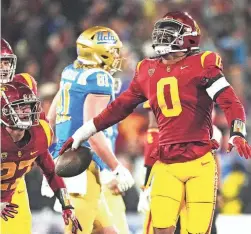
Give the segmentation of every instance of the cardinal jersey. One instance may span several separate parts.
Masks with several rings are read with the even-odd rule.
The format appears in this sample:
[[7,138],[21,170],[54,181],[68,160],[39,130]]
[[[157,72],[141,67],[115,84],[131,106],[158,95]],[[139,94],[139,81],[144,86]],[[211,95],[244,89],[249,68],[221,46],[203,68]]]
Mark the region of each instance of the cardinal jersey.
[[[111,75],[107,72],[103,70],[98,68],[90,69],[75,69],[72,63],[64,69],[61,76],[60,90],[61,90],[59,102],[57,104],[56,135],[58,142],[53,153],[53,157],[57,157],[60,149],[65,141],[83,124],[83,105],[88,94],[94,94],[111,95],[111,102],[114,98],[113,83],[113,79]],[[112,127],[104,132],[111,141],[111,147],[113,146],[116,138],[116,127]],[[105,165],[100,159],[97,155],[94,155],[94,160],[102,169]]]
[[[220,58],[216,53],[205,52],[189,56],[177,63],[169,66],[159,62],[159,60],[143,60],[138,66],[138,72],[137,83],[140,84],[141,89],[145,96],[149,99],[149,103],[156,117],[160,131],[159,142],[160,140],[160,145],[197,141],[208,141],[212,134],[212,128],[211,115],[213,104],[212,99],[211,99],[203,86],[201,75],[206,67],[212,65],[221,67]],[[219,57],[219,61],[217,60],[217,56]],[[162,130],[166,128],[166,132]]]
[[29,131],[31,136],[29,143],[20,149],[13,141],[11,137],[4,127],[1,127],[1,164],[1,201],[11,201],[12,196],[19,182],[24,176],[24,175],[30,171],[32,167],[34,162],[39,159],[39,155],[41,155],[47,151],[48,147],[51,143],[52,137],[52,131],[50,127],[46,121],[40,119],[40,125],[32,127]]
[[[184,155],[201,156],[205,154],[210,149],[208,143],[212,135],[212,125],[211,114],[213,106],[212,98],[208,94],[204,85],[202,75],[206,68],[210,66],[217,66],[222,70],[221,59],[217,54],[210,52],[205,52],[192,55],[173,65],[166,65],[156,60],[143,60],[138,66],[138,76],[136,80],[145,96],[148,98],[150,106],[156,117],[159,128],[159,142],[160,146],[180,143],[201,142],[191,147],[187,144],[181,144],[177,145],[177,151],[174,145],[172,150],[167,146],[163,151],[175,150],[174,156]],[[183,152],[190,148],[192,152]],[[166,155],[166,152],[160,152],[160,158],[162,153]],[[196,155],[196,150],[201,151]],[[201,147],[204,141],[205,147]]]

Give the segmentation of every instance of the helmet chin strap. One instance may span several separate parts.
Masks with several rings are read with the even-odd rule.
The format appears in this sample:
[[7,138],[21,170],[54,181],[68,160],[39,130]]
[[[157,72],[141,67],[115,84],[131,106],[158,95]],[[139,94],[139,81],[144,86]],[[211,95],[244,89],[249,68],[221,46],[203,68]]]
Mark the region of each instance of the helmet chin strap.
[[186,49],[179,49],[175,50],[171,48],[171,45],[158,45],[153,47],[155,48],[154,49],[157,55],[160,56],[169,55],[167,54],[178,52],[190,52],[192,50],[197,50],[200,48],[198,47],[191,47],[190,50]]
[[157,55],[161,56],[164,55],[175,52],[187,52],[188,50],[189,49],[185,49],[179,50],[181,49],[173,50],[171,45],[156,45],[158,46],[154,46],[154,49]]

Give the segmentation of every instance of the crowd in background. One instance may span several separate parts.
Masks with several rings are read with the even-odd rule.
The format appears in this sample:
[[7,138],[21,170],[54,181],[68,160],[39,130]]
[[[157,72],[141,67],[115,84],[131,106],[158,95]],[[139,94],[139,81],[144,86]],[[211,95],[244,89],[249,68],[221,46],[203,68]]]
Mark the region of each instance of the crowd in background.
[[[11,0],[2,2],[2,35],[12,46],[18,58],[17,67],[17,72],[26,72],[32,75],[37,80],[41,99],[45,110],[48,110],[51,101],[58,88],[61,72],[65,66],[72,62],[76,57],[75,41],[79,34],[90,26],[99,25],[110,27],[118,33],[124,45],[123,54],[125,58],[123,72],[114,75],[121,78],[123,83],[122,90],[126,88],[133,76],[137,62],[145,57],[155,55],[151,45],[151,35],[154,23],[159,18],[169,11],[174,10],[186,10],[198,21],[202,34],[201,49],[217,51],[222,57],[224,66],[224,73],[246,108],[249,134],[251,131],[251,29],[249,25],[251,21],[251,0],[236,1],[232,0],[76,0],[72,1],[66,0]],[[229,154],[225,153],[229,135],[228,126],[223,113],[215,106],[216,116],[214,121],[223,134],[219,156],[221,160],[223,181],[222,190],[224,200],[221,211],[225,213],[251,213],[251,164],[241,158],[234,152]],[[136,178],[143,178],[139,175],[142,171],[142,156],[145,131],[148,123],[146,111],[140,106],[134,114],[129,117],[119,125],[119,137],[117,143],[117,155],[133,172]],[[34,169],[31,180],[31,174],[27,178],[32,209],[41,209],[44,205],[53,204],[49,199],[41,198],[41,203],[36,201],[40,191],[41,174]],[[137,198],[137,188],[128,192],[125,198],[128,210],[136,212]],[[141,179],[135,184],[140,185]],[[251,133],[248,140],[251,141]]]

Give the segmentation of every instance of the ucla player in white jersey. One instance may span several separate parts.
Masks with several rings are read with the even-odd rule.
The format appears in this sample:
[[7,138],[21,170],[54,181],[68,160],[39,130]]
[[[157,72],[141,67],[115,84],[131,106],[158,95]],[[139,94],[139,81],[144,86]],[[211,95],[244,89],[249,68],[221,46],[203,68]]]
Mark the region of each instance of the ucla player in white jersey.
[[[56,121],[56,132],[57,142],[53,150],[54,159],[59,156],[59,150],[65,142],[78,128],[98,114],[114,99],[113,81],[112,74],[121,69],[121,61],[120,52],[122,44],[117,34],[111,29],[104,27],[97,26],[88,29],[81,34],[77,40],[77,52],[78,56],[74,63],[66,67],[63,71],[61,77],[60,89],[53,101],[47,117],[52,124]],[[114,131],[109,137],[109,130],[106,132],[101,132],[95,135],[85,144],[89,144],[96,154],[92,157],[95,163],[91,164],[87,171],[78,176],[65,179],[77,215],[83,227],[82,233],[92,233],[93,227],[93,223],[101,225],[95,225],[96,233],[104,233],[108,234],[117,233],[116,229],[122,234],[127,234],[128,232],[125,216],[125,208],[121,196],[115,196],[110,192],[107,191],[107,186],[116,181],[115,192],[123,192],[130,188],[134,182],[130,172],[118,162],[114,154],[112,145],[107,139],[114,137]],[[103,189],[108,201],[118,205],[114,212],[119,220],[116,228],[113,222],[116,218],[112,216],[113,211],[109,213],[105,204],[103,195],[101,196],[101,181],[103,181]],[[108,168],[102,172],[99,176],[99,169],[103,169]],[[123,213],[118,216],[118,212]]]

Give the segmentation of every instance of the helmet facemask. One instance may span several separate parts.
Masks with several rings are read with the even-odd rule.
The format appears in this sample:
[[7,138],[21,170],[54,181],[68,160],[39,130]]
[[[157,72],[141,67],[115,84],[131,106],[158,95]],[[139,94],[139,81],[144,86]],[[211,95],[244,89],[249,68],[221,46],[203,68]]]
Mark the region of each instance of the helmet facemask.
[[23,129],[28,129],[33,126],[35,126],[39,124],[39,118],[41,111],[41,103],[38,98],[34,95],[30,95],[24,96],[24,99],[21,99],[10,103],[4,93],[2,93],[2,98],[4,98],[7,104],[2,107],[2,114],[9,120],[8,123],[3,121],[3,119],[0,120],[6,125],[6,126],[14,128]]
[[12,81],[15,74],[17,59],[16,55],[12,54],[7,54],[5,55],[1,55],[1,59],[0,74],[0,83],[7,83]]
[[120,49],[118,48],[112,48],[109,52],[113,58],[114,59],[110,67],[109,72],[112,75],[118,71],[122,71],[122,65],[123,59],[120,54]]
[[165,55],[172,52],[187,52],[188,50],[187,48],[183,49],[179,48],[183,46],[184,42],[184,37],[187,36],[196,36],[198,32],[192,32],[192,28],[188,25],[182,23],[174,19],[163,19],[155,23],[154,29],[152,35],[153,47],[155,51],[158,55]]

